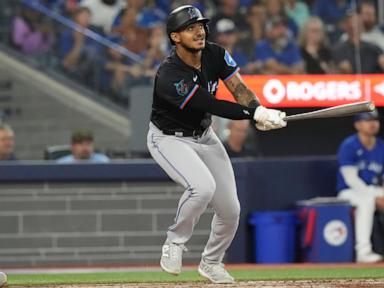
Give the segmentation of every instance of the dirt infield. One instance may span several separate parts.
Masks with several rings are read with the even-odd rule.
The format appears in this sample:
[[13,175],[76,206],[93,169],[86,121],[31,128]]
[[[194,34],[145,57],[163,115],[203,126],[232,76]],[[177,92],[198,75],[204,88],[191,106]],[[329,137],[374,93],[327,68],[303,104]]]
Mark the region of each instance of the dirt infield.
[[[38,286],[41,288],[155,288],[193,288],[202,287],[215,288],[219,287],[226,288],[235,287],[240,288],[244,287],[263,288],[326,288],[342,288],[346,287],[351,288],[380,288],[384,287],[384,279],[377,279],[373,280],[369,279],[356,279],[354,280],[307,280],[285,281],[255,281],[239,282],[235,284],[222,285],[214,284],[209,284],[201,282],[197,283],[168,283],[128,284],[106,285],[64,285]],[[36,286],[13,286],[12,284],[11,288],[23,288],[32,287],[36,288]]]

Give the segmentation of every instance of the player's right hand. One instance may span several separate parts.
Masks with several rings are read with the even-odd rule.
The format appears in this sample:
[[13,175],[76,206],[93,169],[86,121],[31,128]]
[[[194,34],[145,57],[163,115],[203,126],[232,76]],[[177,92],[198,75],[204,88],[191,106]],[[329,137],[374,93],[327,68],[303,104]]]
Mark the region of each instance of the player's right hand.
[[263,106],[258,106],[253,117],[256,122],[256,128],[263,131],[282,128],[286,126],[288,124],[287,123],[284,119],[286,115],[285,112],[279,111],[281,110],[271,109],[266,108]]

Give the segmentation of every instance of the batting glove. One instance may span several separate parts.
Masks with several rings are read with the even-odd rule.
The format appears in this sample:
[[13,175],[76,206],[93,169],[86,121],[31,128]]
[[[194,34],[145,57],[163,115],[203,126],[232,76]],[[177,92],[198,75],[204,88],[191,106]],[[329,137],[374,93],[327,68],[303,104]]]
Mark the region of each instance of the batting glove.
[[256,128],[263,131],[282,128],[286,126],[288,124],[287,123],[284,119],[286,115],[285,113],[275,109],[268,109],[262,106],[258,106],[260,107],[257,107],[254,115],[254,119],[256,122]]

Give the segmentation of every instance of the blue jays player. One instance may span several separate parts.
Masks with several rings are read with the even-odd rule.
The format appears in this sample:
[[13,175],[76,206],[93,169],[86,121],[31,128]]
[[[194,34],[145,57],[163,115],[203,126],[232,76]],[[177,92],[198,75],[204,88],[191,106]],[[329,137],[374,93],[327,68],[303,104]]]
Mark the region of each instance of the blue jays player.
[[[173,180],[184,187],[185,191],[180,200],[173,225],[169,227],[166,240],[162,248],[161,266],[166,272],[177,275],[182,271],[182,254],[185,249],[184,245],[192,235],[194,226],[209,204],[215,212],[212,222],[210,235],[197,271],[213,283],[233,283],[234,279],[225,269],[222,263],[225,251],[231,243],[236,232],[239,220],[240,208],[237,196],[234,173],[228,156],[222,144],[211,128],[211,114],[231,119],[245,119],[254,120],[258,129],[263,130],[278,129],[286,126],[285,113],[261,106],[257,98],[242,81],[237,64],[225,49],[206,40],[208,29],[207,20],[196,7],[186,5],[173,10],[167,20],[167,33],[171,42],[175,47],[160,66],[155,79],[151,119],[147,140],[148,148],[153,158]],[[223,81],[239,103],[232,103],[215,99],[219,78]]]
[[372,231],[374,213],[377,207],[384,210],[384,192],[383,187],[384,143],[380,138],[376,137],[380,128],[380,123],[378,119],[378,111],[367,113],[362,113],[355,116],[355,126],[357,133],[345,139],[341,145],[338,152],[339,171],[337,181],[337,188],[339,192],[339,197],[350,201],[356,208],[355,222],[356,256],[356,261],[364,263],[374,263],[382,260],[382,256],[372,251],[372,245],[370,240]]

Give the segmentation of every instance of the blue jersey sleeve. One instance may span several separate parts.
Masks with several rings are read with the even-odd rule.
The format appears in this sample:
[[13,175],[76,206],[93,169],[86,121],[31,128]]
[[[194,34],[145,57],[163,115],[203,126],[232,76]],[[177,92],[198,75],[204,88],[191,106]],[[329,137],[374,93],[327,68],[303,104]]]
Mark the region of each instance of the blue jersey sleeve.
[[221,66],[219,77],[221,80],[226,81],[232,78],[240,69],[237,64],[236,62],[230,54],[230,53],[222,48],[220,50],[220,68]]

